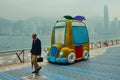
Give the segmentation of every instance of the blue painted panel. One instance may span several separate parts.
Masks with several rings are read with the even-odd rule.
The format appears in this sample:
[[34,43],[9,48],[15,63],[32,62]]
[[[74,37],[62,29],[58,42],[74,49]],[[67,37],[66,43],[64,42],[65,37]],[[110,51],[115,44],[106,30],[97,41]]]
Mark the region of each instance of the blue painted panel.
[[77,45],[88,42],[88,35],[87,28],[85,27],[80,27],[76,26],[78,27],[74,26],[72,28],[73,41],[75,45]]
[[54,56],[56,56],[58,52],[58,48],[56,46],[52,46],[50,50],[50,56],[56,57]]

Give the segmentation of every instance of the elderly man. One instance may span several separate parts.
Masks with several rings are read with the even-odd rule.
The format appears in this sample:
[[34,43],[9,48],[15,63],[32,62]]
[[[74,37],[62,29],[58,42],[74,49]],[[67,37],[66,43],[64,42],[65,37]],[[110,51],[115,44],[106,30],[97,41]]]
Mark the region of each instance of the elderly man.
[[33,39],[31,51],[30,50],[31,54],[31,59],[32,63],[34,66],[35,71],[31,72],[34,73],[39,73],[39,70],[42,68],[38,65],[37,60],[38,56],[41,56],[41,43],[40,39],[37,38],[37,34],[32,34],[32,39]]

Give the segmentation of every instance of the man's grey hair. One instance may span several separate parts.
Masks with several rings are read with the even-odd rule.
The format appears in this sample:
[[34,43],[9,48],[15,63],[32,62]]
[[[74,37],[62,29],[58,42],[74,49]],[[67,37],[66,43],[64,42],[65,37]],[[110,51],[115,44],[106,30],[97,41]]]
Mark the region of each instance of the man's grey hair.
[[36,36],[37,38],[37,34],[35,33],[33,33],[32,36]]

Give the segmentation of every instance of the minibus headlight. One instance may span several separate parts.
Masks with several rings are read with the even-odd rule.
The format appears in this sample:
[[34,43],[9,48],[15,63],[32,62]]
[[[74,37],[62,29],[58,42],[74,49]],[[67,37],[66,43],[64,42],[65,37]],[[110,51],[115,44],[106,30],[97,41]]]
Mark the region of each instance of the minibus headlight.
[[64,52],[60,52],[60,55],[61,57],[64,56]]
[[47,54],[49,53],[48,49],[47,52],[46,50]]

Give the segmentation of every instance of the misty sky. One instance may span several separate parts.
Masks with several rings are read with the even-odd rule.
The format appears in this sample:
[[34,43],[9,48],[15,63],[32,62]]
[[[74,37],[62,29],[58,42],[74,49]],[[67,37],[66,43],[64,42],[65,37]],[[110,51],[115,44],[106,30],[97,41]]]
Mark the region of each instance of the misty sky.
[[120,9],[119,11],[120,5],[120,0],[0,0],[0,17],[12,20],[27,19],[33,17],[53,17],[55,18],[66,15],[71,15],[73,16],[78,15],[82,15],[88,17],[98,16],[103,17],[103,11],[104,5],[107,5],[109,10],[109,17],[112,21],[114,17],[117,17],[120,21]]

